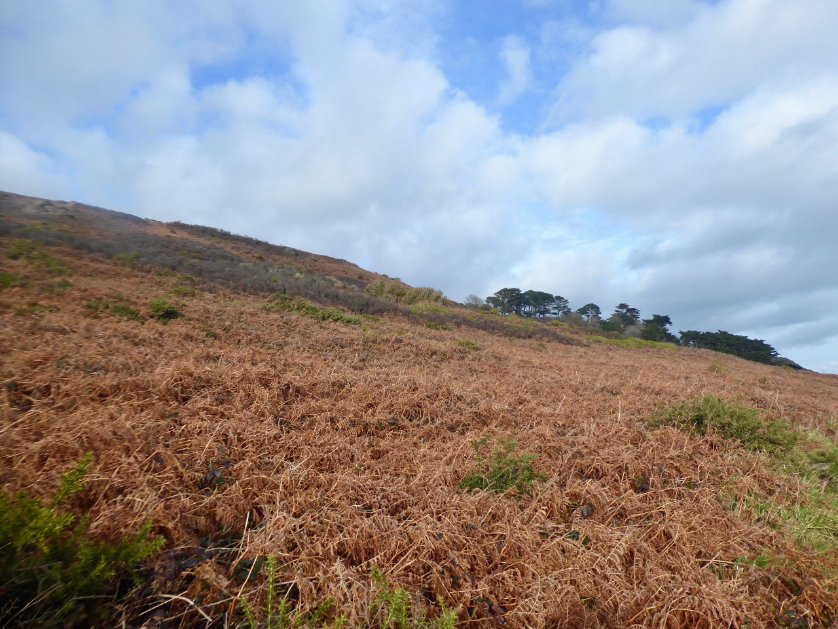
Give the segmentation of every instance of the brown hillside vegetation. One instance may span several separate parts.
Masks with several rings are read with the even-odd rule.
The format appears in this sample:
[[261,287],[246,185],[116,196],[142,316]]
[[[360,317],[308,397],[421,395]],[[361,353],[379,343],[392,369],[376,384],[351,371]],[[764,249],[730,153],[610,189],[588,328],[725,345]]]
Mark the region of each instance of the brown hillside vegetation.
[[[65,474],[90,451],[94,456],[81,491],[67,504],[74,513],[89,513],[91,536],[113,541],[149,523],[166,546],[148,560],[133,589],[111,603],[114,622],[146,627],[233,626],[264,623],[269,588],[287,601],[291,616],[315,626],[345,619],[346,626],[400,626],[393,600],[404,592],[409,626],[433,626],[447,607],[462,627],[821,627],[836,623],[838,553],[837,442],[838,377],[751,363],[699,349],[628,349],[560,335],[548,327],[518,335],[506,322],[482,325],[452,304],[422,308],[331,309],[351,302],[328,295],[317,304],[279,300],[269,291],[201,276],[193,266],[175,271],[90,246],[97,226],[86,219],[23,212],[36,201],[5,194],[0,242],[0,484],[7,495],[22,490],[46,503]],[[648,423],[657,409],[710,395],[758,409],[762,420],[787,422],[802,444],[793,459],[757,452],[715,430],[704,435]],[[534,468],[534,481],[503,492],[462,488],[461,482],[495,451],[512,462],[516,471]],[[344,296],[381,277],[335,260],[311,257],[298,270],[332,278]],[[199,229],[148,223],[174,250],[209,242]],[[216,237],[215,245],[242,260],[281,256],[265,244]],[[819,443],[826,459],[805,458],[810,443]],[[276,577],[268,580],[264,557],[276,558]],[[164,305],[185,315],[168,320]],[[112,238],[130,233],[114,224]],[[426,320],[416,312],[445,316]]]

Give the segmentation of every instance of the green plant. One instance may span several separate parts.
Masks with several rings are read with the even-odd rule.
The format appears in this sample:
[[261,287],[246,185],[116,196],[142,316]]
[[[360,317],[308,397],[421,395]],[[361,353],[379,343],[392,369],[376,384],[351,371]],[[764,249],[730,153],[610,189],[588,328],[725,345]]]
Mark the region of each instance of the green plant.
[[710,363],[707,369],[708,372],[716,374],[720,374],[724,372],[724,368],[716,361]]
[[714,560],[710,561],[705,564],[720,580],[726,580],[738,578],[744,573],[756,569],[765,570],[782,567],[786,562],[782,556],[776,556],[768,552],[764,552],[753,556],[740,556],[731,561]]
[[136,263],[139,258],[139,252],[131,252],[129,253],[121,253],[114,256],[114,260],[118,263],[123,266],[131,266]]
[[463,349],[470,351],[478,351],[481,349],[480,345],[472,341],[468,340],[462,340],[457,342],[457,346]]
[[7,251],[6,255],[9,259],[18,260],[23,260],[34,266],[41,271],[52,276],[58,276],[66,274],[70,271],[69,267],[60,259],[42,250],[41,246],[36,242],[28,240],[18,240],[13,243]]
[[20,285],[21,281],[19,277],[11,273],[0,271],[0,289],[5,289],[13,287]]
[[446,314],[451,312],[451,308],[448,307],[439,302],[427,301],[422,301],[418,302],[411,302],[407,309],[415,315],[439,314]]
[[327,628],[339,629],[345,626],[347,620],[342,616],[338,616],[329,622],[329,618],[334,615],[334,603],[330,598],[323,602],[312,611],[307,613],[299,612],[292,607],[287,598],[283,598],[276,603],[277,594],[276,589],[277,565],[275,556],[269,556],[265,562],[266,574],[266,592],[264,613],[258,613],[246,595],[242,597],[240,602],[245,616],[245,624],[250,629],[285,629],[309,627],[314,628]]
[[649,421],[650,427],[672,426],[701,435],[716,434],[736,442],[749,450],[771,453],[781,453],[789,451],[797,443],[798,435],[789,425],[783,422],[763,419],[758,410],[736,402],[727,402],[711,395],[676,404],[656,411]]
[[783,531],[796,541],[799,546],[821,552],[830,551],[838,547],[838,497],[833,493],[814,486],[810,485],[807,493],[795,497],[796,502],[792,504],[781,504],[779,496],[763,497],[755,495],[748,495],[727,505],[731,511],[740,508],[756,521],[763,523],[774,529]]
[[594,335],[587,338],[590,342],[612,345],[628,349],[655,349],[674,350],[677,346],[672,343],[661,341],[648,340],[630,337],[626,338],[609,338],[598,335]]
[[347,314],[339,310],[332,308],[321,308],[305,300],[298,298],[290,298],[281,296],[265,306],[265,309],[270,312],[294,312],[323,322],[328,321],[332,321],[350,325],[362,325],[362,320],[360,317]]
[[21,306],[16,309],[15,314],[19,316],[40,315],[48,313],[52,313],[58,311],[58,307],[51,305],[44,305],[37,302],[30,302],[25,306]]
[[171,303],[164,298],[159,298],[150,302],[149,307],[150,316],[153,318],[164,322],[182,317],[183,313],[179,310],[177,306]]
[[94,318],[98,318],[102,314],[108,314],[129,320],[142,322],[143,318],[139,311],[117,298],[114,300],[92,300],[85,303],[85,309],[88,315]]
[[179,285],[172,288],[170,292],[173,296],[180,297],[195,297],[197,293],[193,287]]
[[17,240],[8,249],[6,253],[6,257],[13,260],[25,259],[35,255],[39,249],[38,244],[30,240]]
[[503,493],[513,488],[520,494],[530,494],[533,482],[546,480],[546,476],[534,471],[532,464],[538,455],[526,454],[518,455],[514,454],[517,444],[512,438],[499,439],[492,453],[488,456],[483,455],[482,451],[488,442],[488,438],[483,438],[472,442],[476,460],[474,468],[464,477],[460,484],[461,489],[490,491],[498,493]]
[[117,598],[124,594],[126,584],[130,584],[130,576],[142,562],[162,546],[162,539],[151,537],[149,524],[132,536],[112,543],[90,539],[88,532],[88,519],[64,511],[62,507],[81,490],[84,477],[93,458],[92,453],[87,453],[79,463],[62,477],[58,490],[50,503],[43,505],[23,492],[11,496],[0,493],[0,549],[3,559],[0,563],[0,625],[9,622],[21,626],[57,626],[61,624],[97,624],[108,611],[101,598]]
[[427,611],[411,604],[411,596],[405,589],[393,587],[377,568],[373,566],[371,575],[379,591],[375,598],[373,606],[373,614],[377,625],[386,629],[454,629],[458,615],[458,609],[448,609],[441,597],[436,599],[441,611],[437,618],[428,618]]
[[63,294],[74,285],[71,282],[65,279],[60,279],[50,284],[44,285],[40,287],[41,292],[49,294]]

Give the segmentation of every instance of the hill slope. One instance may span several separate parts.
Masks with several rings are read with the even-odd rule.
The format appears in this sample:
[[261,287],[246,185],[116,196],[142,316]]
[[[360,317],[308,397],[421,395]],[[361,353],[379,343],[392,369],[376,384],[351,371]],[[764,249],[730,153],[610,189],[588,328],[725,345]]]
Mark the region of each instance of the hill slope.
[[[402,587],[411,613],[436,619],[444,602],[463,626],[696,626],[829,626],[838,602],[834,582],[838,561],[838,378],[751,363],[700,349],[632,349],[600,344],[538,324],[491,320],[438,300],[402,305],[373,298],[361,289],[381,277],[347,263],[199,228],[164,224],[81,206],[5,194],[0,195],[0,356],[0,483],[7,494],[23,489],[48,503],[62,475],[90,451],[95,454],[82,491],[67,504],[73,513],[89,512],[92,536],[113,541],[149,521],[166,548],[151,558],[140,588],[112,605],[129,626],[220,626],[244,623],[243,596],[262,614],[266,590],[258,557],[277,558],[276,591],[298,615],[333,600],[325,621],[344,615],[352,626],[385,625]],[[692,431],[649,423],[656,410],[706,396],[738,402],[761,412],[737,434],[705,417]],[[522,483],[504,494],[460,487],[481,462]],[[768,454],[749,450],[754,434],[766,438]],[[530,484],[519,474],[531,467],[540,477]]]

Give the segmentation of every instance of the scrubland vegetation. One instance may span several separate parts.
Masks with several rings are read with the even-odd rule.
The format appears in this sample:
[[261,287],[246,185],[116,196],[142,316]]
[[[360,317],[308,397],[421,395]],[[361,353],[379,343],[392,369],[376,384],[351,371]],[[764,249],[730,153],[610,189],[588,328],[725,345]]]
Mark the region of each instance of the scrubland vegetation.
[[12,626],[243,627],[644,627],[826,627],[836,625],[838,557],[838,378],[740,360],[733,356],[600,330],[594,339],[584,327],[460,307],[430,289],[417,289],[341,262],[200,227],[154,223],[77,206],[4,195],[0,200],[0,512],[0,624]]

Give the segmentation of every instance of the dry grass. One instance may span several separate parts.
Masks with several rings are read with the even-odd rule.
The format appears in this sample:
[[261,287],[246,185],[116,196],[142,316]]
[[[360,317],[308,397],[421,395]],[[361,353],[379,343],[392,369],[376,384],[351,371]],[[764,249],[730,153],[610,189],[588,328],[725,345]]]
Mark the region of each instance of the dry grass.
[[[470,329],[469,336],[481,351],[462,351],[455,335],[387,316],[359,327],[319,321],[295,312],[266,313],[264,297],[202,292],[181,301],[185,318],[163,323],[88,316],[84,304],[120,293],[139,310],[177,285],[175,278],[160,278],[51,247],[52,255],[73,261],[72,287],[58,295],[43,290],[52,280],[20,260],[2,260],[3,270],[28,280],[0,292],[0,486],[50,496],[61,474],[90,450],[96,454],[79,507],[89,510],[94,533],[112,539],[150,520],[169,548],[156,559],[156,576],[139,601],[125,611],[128,624],[218,626],[242,621],[240,597],[259,598],[258,581],[243,581],[242,560],[273,555],[278,560],[278,589],[301,611],[312,611],[329,598],[354,627],[375,623],[373,566],[435,614],[437,597],[458,610],[461,626],[529,627],[763,627],[806,622],[825,627],[838,602],[833,579],[838,563],[835,553],[802,549],[784,531],[725,505],[724,495],[791,496],[802,490],[799,481],[774,473],[764,459],[724,443],[717,437],[696,438],[671,428],[651,430],[643,423],[658,406],[708,394],[752,404],[775,419],[832,436],[838,412],[838,378],[764,366],[700,350],[630,352],[606,345],[574,346],[543,340],[506,339]],[[547,480],[533,484],[531,496],[464,491],[458,486],[473,464],[471,442],[482,437],[513,438]],[[21,305],[36,302],[59,309],[15,314]],[[742,560],[760,556],[779,558],[772,562]],[[724,368],[718,374],[707,370],[713,361]]]

